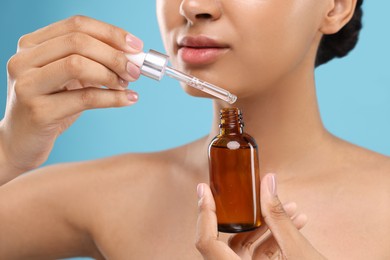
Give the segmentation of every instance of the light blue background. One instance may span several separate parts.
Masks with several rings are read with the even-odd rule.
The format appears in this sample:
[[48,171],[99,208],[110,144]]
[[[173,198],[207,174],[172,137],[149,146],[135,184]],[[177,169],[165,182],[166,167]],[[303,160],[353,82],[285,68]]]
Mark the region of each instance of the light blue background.
[[[58,139],[47,164],[70,161],[88,160],[128,152],[146,152],[170,148],[189,142],[207,134],[211,126],[211,104],[209,100],[191,97],[185,94],[174,80],[165,79],[160,83],[144,78],[130,86],[140,93],[140,101],[135,106],[127,108],[98,110],[85,112],[77,122]],[[346,58],[332,62],[320,68],[316,73],[320,108],[325,125],[334,134],[352,142],[390,156],[390,64],[390,49],[389,19],[390,1],[365,1],[364,5],[365,12],[364,27],[358,47]],[[15,53],[17,41],[20,36],[56,21],[77,14],[83,14],[122,27],[144,40],[146,50],[150,48],[163,51],[155,15],[155,2],[151,0],[134,1],[116,0],[105,1],[99,0],[68,0],[64,1],[54,0],[1,0],[0,5],[0,116],[3,116],[6,99],[6,62]]]

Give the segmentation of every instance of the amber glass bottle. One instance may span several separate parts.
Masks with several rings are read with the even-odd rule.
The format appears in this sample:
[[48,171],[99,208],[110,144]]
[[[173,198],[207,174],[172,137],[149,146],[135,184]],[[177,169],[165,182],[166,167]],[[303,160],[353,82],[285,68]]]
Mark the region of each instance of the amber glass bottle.
[[216,204],[216,210],[218,222],[218,230],[221,232],[234,233],[252,230],[260,226],[262,222],[260,207],[260,183],[257,145],[253,137],[243,132],[243,126],[242,115],[239,109],[235,108],[223,108],[220,113],[220,134],[211,141],[208,151],[210,176],[210,185]]

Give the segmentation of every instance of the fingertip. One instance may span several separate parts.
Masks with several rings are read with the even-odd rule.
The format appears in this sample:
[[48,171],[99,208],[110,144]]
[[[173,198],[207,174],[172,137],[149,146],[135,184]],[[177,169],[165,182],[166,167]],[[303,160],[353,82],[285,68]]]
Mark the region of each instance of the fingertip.
[[293,217],[296,214],[297,210],[297,204],[294,202],[288,202],[283,204],[283,207],[285,211],[289,217]]
[[143,47],[143,41],[135,36],[129,33],[128,33],[125,38],[126,44],[127,44],[127,48],[129,51],[137,53],[142,51]]
[[198,203],[199,211],[202,212],[204,211],[205,212],[211,211],[215,213],[216,209],[214,198],[210,188],[206,183],[199,183],[197,187]]
[[211,204],[212,203],[214,198],[213,197],[212,191],[211,190],[208,184],[204,183],[201,183],[201,188],[202,194],[201,192],[202,198],[202,199],[207,201],[208,204]]
[[302,228],[307,224],[308,220],[308,218],[306,214],[301,213],[299,214],[298,215],[294,217],[292,221],[294,225],[297,229],[301,229]]
[[140,68],[136,65],[132,63],[129,60],[126,65],[126,70],[128,75],[127,76],[130,81],[134,81],[138,80],[141,74],[141,72]]
[[276,179],[276,175],[272,173],[273,174],[269,174],[268,179],[268,187],[269,191],[273,197],[277,196],[277,188]]
[[205,184],[203,183],[199,183],[197,186],[197,190],[198,202],[199,212],[206,210],[209,206],[208,200],[209,202],[208,196],[209,195],[205,194],[205,189],[207,188]]
[[139,100],[139,96],[138,93],[135,92],[130,90],[126,90],[126,96],[129,103],[129,105],[133,104]]
[[218,225],[216,213],[212,203],[212,197],[211,191],[209,195],[208,185],[204,183],[199,183],[197,186],[198,206],[197,232],[196,239],[196,246],[202,254],[207,253],[209,248],[212,246],[210,243],[217,240],[218,236]]
[[267,173],[262,179],[262,189],[268,196],[273,197],[277,196],[277,187],[276,178],[276,174],[272,173]]
[[119,78],[119,83],[122,88],[126,89],[128,87],[129,83],[129,82],[121,78]]
[[199,199],[203,198],[204,194],[204,187],[203,183],[199,183],[197,186],[197,193],[198,199]]
[[305,224],[308,223],[308,216],[306,214],[302,213],[303,214],[300,214],[302,219]]

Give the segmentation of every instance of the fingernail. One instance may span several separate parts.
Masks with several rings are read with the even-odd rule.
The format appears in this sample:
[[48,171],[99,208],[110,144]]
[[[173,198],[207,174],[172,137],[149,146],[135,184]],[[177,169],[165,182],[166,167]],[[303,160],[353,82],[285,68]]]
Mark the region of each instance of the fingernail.
[[198,184],[197,187],[197,191],[198,199],[201,199],[203,197],[204,193],[204,188],[202,184]]
[[131,102],[136,102],[138,99],[138,94],[135,92],[131,91],[127,91],[127,99]]
[[268,178],[268,184],[269,192],[274,196],[278,195],[277,194],[276,178],[275,174],[271,174]]
[[140,76],[140,70],[137,66],[130,62],[127,62],[126,69],[129,75],[135,80],[139,78]]
[[143,42],[141,40],[134,36],[130,34],[127,34],[126,37],[126,41],[127,45],[133,49],[141,51],[143,47]]
[[126,88],[127,88],[127,87],[129,83],[130,82],[126,81],[125,80],[120,78],[119,81],[119,82],[121,86],[121,87]]

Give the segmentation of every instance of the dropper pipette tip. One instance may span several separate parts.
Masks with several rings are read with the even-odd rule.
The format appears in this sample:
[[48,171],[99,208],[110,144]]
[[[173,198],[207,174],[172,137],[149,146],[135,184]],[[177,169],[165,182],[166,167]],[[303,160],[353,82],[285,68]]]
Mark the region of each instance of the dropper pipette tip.
[[230,93],[228,94],[228,98],[227,102],[230,104],[234,104],[237,100],[237,96],[234,95]]

